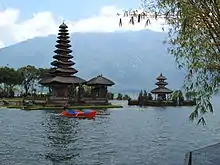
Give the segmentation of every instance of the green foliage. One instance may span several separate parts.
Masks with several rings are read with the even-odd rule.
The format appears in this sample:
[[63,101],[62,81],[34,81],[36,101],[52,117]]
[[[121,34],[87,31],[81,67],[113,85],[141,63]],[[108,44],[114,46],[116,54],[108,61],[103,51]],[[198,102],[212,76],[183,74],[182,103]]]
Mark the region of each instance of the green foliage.
[[37,82],[37,81],[41,75],[40,74],[39,70],[33,66],[27,65],[29,66],[25,66],[18,69],[17,72],[21,75],[21,79],[22,85],[25,91],[25,95],[27,95],[30,90],[30,89],[34,90],[34,86]]
[[21,83],[20,75],[17,72],[14,68],[5,67],[1,67],[0,70],[0,82],[3,86],[3,92],[2,90],[0,94],[2,98],[3,97],[12,97],[14,96],[14,92],[16,88],[15,87],[16,85],[20,85]]
[[184,97],[182,91],[181,90],[177,90],[173,92],[172,95],[171,100],[175,101],[179,100],[177,101],[182,102],[184,101]]
[[143,96],[143,91],[141,90],[139,94],[138,99],[141,99]]
[[[179,67],[187,70],[188,74],[185,79],[184,86],[187,92],[191,92],[198,103],[197,107],[190,116],[190,119],[193,120],[198,117],[200,117],[199,122],[204,122],[205,121],[203,117],[206,112],[213,112],[213,109],[210,100],[213,94],[219,90],[220,72],[219,74],[220,64],[220,55],[219,57],[220,49],[220,1],[213,0],[209,1],[175,0],[142,0],[143,16],[140,18],[147,20],[154,15],[154,19],[160,18],[165,19],[169,36],[166,42],[169,46],[168,50],[175,58]],[[138,19],[138,15],[137,11],[136,14],[130,15]]]
[[[6,93],[4,96],[10,96],[14,95],[14,91],[16,90],[16,86],[20,86],[24,88],[25,89],[25,93],[27,96],[28,92],[34,92],[36,91],[35,87],[40,79],[40,78],[44,76],[48,70],[49,69],[41,68],[36,68],[33,66],[29,65],[17,69],[6,67],[0,67],[0,84],[3,84],[3,88]],[[2,92],[0,95],[3,96],[2,94]]]
[[189,91],[185,93],[185,96],[187,100],[194,100],[196,97],[196,93],[194,92]]
[[123,99],[123,95],[120,93],[119,92],[116,99],[118,100],[122,100]]
[[169,32],[169,38],[167,42],[170,46],[168,51],[175,57],[178,64],[180,68],[187,68],[189,73],[185,80],[184,86],[187,91],[193,92],[193,94],[196,94],[196,100],[198,100],[198,104],[194,112],[190,115],[190,119],[192,120],[200,116],[199,122],[204,122],[203,115],[207,112],[213,112],[212,106],[210,102],[211,96],[218,90],[219,78],[219,70],[215,68],[219,65],[220,56],[219,58],[220,48],[219,42],[220,38],[220,17],[219,13],[220,7],[220,1],[194,1],[188,0],[184,1],[180,0],[175,1],[173,0],[158,0],[156,6],[158,7],[160,14],[165,14],[167,23],[170,27]]
[[110,92],[109,91],[107,95],[108,99],[113,100],[114,98],[114,93]]
[[148,100],[153,100],[153,97],[151,93],[147,93],[149,94],[147,96]]
[[11,86],[20,85],[21,83],[20,76],[14,68],[5,67],[1,67],[0,70],[0,83],[3,83],[9,86]]
[[38,69],[37,73],[38,71],[38,77],[37,75],[38,79],[41,79],[42,78],[48,73],[49,69],[47,68],[38,68],[37,71]]
[[132,98],[128,95],[126,94],[125,94],[124,95],[122,99],[124,100],[128,100]]
[[116,99],[117,100],[128,100],[132,98],[130,96],[126,94],[118,93]]

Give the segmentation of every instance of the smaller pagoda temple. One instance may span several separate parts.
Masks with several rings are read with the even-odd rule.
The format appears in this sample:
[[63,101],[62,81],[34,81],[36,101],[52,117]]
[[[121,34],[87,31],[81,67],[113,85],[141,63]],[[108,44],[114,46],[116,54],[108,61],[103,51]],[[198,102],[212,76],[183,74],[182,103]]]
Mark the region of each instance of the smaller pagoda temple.
[[173,92],[173,91],[167,88],[166,85],[168,85],[168,83],[164,81],[168,79],[166,77],[162,75],[162,73],[156,78],[157,82],[154,84],[158,86],[158,87],[152,90],[151,93],[154,94],[155,94],[155,100],[167,100],[168,97],[167,96]]
[[[88,81],[87,81],[86,85],[91,87],[92,88],[91,90],[91,94],[92,96],[91,101],[96,102],[99,104],[104,104],[108,103],[108,99],[107,95],[108,93],[108,89],[106,89],[110,86],[114,85],[115,83],[112,81],[101,75],[97,75],[99,76],[93,78]],[[88,103],[88,100],[87,101]]]
[[52,95],[53,99],[58,98],[68,98],[68,90],[71,85],[75,85],[76,86],[81,84],[85,84],[86,82],[85,80],[74,75],[74,74],[78,72],[77,70],[72,67],[75,63],[71,60],[73,56],[69,54],[73,51],[69,48],[72,46],[68,43],[70,43],[68,29],[67,25],[63,22],[59,27],[59,31],[57,39],[57,43],[55,46],[57,49],[53,52],[57,53],[53,56],[54,60],[51,64],[53,67],[45,77],[41,79],[39,83],[52,89]]

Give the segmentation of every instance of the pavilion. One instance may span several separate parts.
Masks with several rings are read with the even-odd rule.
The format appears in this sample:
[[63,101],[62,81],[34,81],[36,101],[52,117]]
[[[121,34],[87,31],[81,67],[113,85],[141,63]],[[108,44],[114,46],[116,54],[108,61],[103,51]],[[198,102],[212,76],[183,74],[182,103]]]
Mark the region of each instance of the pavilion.
[[170,95],[173,91],[167,88],[167,87],[165,86],[169,84],[164,80],[168,79],[166,77],[162,75],[162,73],[156,78],[157,82],[154,84],[157,85],[157,88],[154,89],[150,92],[155,95],[155,100],[167,100],[169,93]]

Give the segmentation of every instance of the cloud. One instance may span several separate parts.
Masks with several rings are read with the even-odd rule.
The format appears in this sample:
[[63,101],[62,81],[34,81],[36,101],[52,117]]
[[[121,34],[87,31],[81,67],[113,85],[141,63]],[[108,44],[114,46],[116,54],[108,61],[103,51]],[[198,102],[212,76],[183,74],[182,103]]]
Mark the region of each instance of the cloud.
[[[57,30],[59,25],[63,20],[62,16],[56,17],[50,11],[45,11],[33,14],[31,18],[26,20],[20,21],[19,20],[20,11],[17,9],[9,8],[3,11],[0,11],[0,42],[0,46],[9,45],[39,36],[47,36],[53,34],[57,34]],[[116,16],[116,13],[123,10],[117,8],[114,6],[106,6],[100,9],[99,14],[88,18],[77,21],[71,20],[67,20],[65,21],[68,26],[71,33],[76,32],[109,32],[131,30],[136,31],[144,29],[145,22],[144,21],[139,24],[134,25],[128,24],[128,18],[123,19],[123,26],[121,29],[119,26],[119,17]],[[163,20],[157,20],[159,21],[152,20],[152,24],[146,28],[156,31],[161,31],[161,27],[160,23],[163,23]]]
[[1,40],[0,43],[0,48],[3,48],[5,45]]
[[19,10],[11,8],[9,8],[3,11],[0,11],[0,21],[1,19],[0,23],[0,27],[4,26],[11,25],[15,24],[18,19],[20,13]]

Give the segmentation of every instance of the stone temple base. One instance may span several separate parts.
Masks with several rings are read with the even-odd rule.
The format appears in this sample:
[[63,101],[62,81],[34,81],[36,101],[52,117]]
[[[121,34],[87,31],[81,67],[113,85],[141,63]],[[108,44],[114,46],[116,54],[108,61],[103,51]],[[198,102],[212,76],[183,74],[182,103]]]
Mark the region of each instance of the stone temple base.
[[109,104],[107,99],[105,98],[98,98],[94,99],[88,98],[83,98],[83,100],[84,100],[86,104],[91,105],[108,105]]
[[90,98],[81,98],[81,100],[82,101],[78,102],[74,99],[75,100],[70,100],[66,97],[56,97],[52,96],[47,99],[47,105],[59,106],[63,106],[68,100],[68,104],[71,105],[107,105],[109,104],[107,99],[105,98],[98,98],[94,99]]
[[67,96],[66,98],[64,97],[56,97],[52,96],[48,98],[47,103],[48,104],[49,104],[57,106],[63,106],[68,100]]

